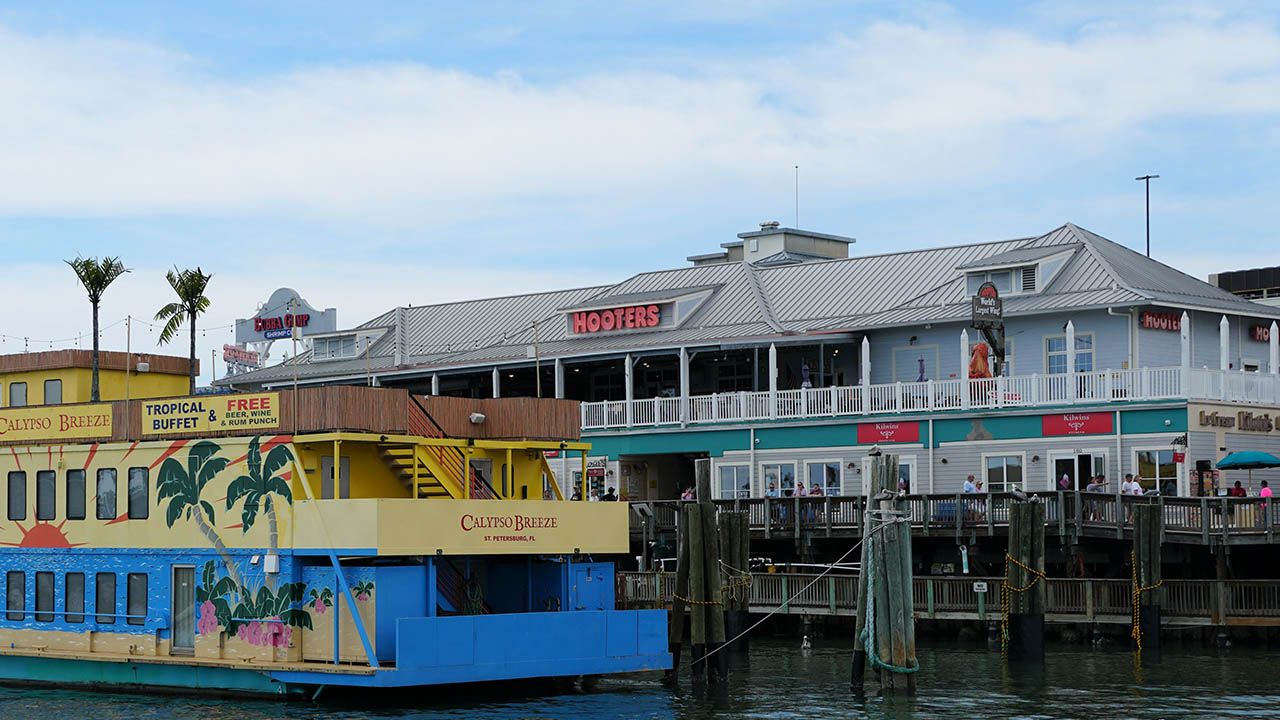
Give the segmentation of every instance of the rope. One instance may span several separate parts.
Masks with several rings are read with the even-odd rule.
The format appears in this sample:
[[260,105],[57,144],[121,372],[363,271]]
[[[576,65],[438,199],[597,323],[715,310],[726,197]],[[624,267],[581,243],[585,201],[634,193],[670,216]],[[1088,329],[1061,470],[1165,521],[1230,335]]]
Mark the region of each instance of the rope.
[[[866,655],[873,668],[877,668],[899,674],[908,674],[917,672],[920,667],[917,658],[911,658],[911,666],[900,666],[885,662],[878,656],[875,632],[875,596],[874,583],[876,575],[875,570],[875,555],[874,542],[868,545],[868,567],[863,569],[867,578],[867,591],[866,614],[863,632],[860,637]],[[892,522],[902,522],[901,518]]]
[[1141,616],[1141,609],[1140,600],[1142,593],[1153,591],[1161,587],[1163,583],[1162,579],[1149,586],[1143,586],[1139,585],[1138,570],[1135,551],[1131,551],[1131,562],[1132,572],[1131,577],[1132,599],[1132,617],[1131,636],[1135,643],[1135,662],[1140,662],[1142,651],[1142,635],[1140,626]]
[[[1047,579],[1044,572],[1030,567],[1022,563],[1006,551],[1005,577],[1002,584],[1001,599],[1002,606],[1001,639],[1002,658],[1007,662],[1008,658],[1008,625],[1009,611],[1013,594],[1027,592],[1031,590],[1037,583]],[[1017,567],[1027,573],[1032,579],[1028,584],[1022,587],[1013,587],[1010,580],[1011,574],[1011,565]]]

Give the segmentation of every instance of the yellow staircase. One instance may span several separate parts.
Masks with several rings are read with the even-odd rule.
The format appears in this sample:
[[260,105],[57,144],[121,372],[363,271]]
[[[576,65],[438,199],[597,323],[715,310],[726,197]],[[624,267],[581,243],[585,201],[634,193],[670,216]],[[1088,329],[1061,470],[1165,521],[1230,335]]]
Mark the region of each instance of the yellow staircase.
[[[467,498],[461,478],[463,471],[463,454],[455,448],[422,444],[406,445],[388,445],[381,446],[380,455],[385,465],[397,475],[413,497],[429,499],[462,499]],[[493,490],[487,483],[478,482],[471,472],[472,499],[490,499],[495,497]]]

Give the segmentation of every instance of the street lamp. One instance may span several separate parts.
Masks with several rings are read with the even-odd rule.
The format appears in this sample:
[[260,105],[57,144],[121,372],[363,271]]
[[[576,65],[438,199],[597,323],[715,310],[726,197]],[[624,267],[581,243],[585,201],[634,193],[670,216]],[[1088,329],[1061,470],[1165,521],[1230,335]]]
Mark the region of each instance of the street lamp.
[[1145,183],[1146,197],[1146,254],[1148,258],[1151,255],[1150,242],[1150,196],[1149,185],[1151,179],[1157,179],[1161,176],[1149,174],[1135,178],[1136,181],[1142,181]]

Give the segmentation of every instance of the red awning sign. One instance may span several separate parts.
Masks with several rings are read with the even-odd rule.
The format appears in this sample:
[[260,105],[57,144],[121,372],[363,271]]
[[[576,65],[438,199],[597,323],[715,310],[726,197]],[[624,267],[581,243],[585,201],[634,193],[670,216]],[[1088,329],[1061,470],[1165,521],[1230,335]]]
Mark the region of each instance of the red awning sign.
[[1049,436],[1108,434],[1114,431],[1113,417],[1111,413],[1071,413],[1056,415],[1042,415],[1042,435]]
[[862,423],[857,426],[857,440],[859,445],[871,445],[881,443],[914,443],[920,441],[920,422],[884,422],[882,423]]

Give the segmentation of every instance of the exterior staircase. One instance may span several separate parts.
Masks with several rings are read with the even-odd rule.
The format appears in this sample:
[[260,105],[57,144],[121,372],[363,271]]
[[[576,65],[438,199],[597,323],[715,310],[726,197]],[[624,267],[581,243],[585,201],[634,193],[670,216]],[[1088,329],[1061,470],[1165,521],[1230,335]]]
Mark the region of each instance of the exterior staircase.
[[[465,455],[460,448],[417,443],[411,445],[387,443],[381,447],[381,458],[385,465],[397,475],[413,497],[429,499],[463,499],[469,497],[463,480]],[[411,397],[408,428],[410,435],[444,440],[447,436],[416,398]],[[468,466],[466,470],[466,482],[470,484],[469,498],[474,499],[498,499],[498,494],[489,483],[477,477],[473,469]]]

